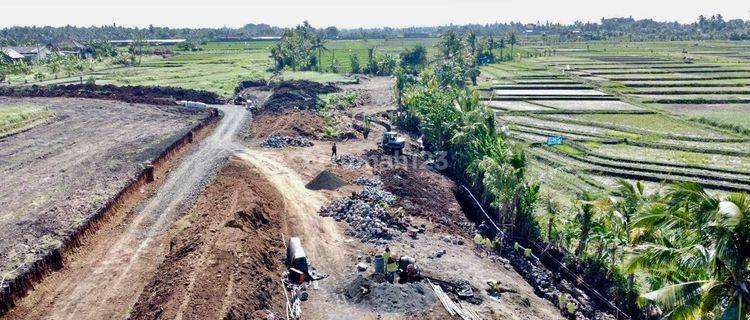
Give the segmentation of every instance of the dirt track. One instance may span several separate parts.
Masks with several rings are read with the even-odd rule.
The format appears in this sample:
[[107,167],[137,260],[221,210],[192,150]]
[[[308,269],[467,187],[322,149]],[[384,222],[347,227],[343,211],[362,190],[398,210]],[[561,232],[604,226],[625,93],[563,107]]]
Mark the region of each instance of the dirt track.
[[56,115],[44,123],[23,132],[0,139],[0,236],[0,274],[13,282],[19,274],[30,275],[42,268],[35,264],[47,257],[98,215],[123,188],[131,183],[143,170],[142,162],[153,160],[183,137],[208,115],[172,106],[143,105],[101,100],[58,98],[4,98],[0,99],[0,108],[7,105],[30,104],[48,107]]
[[[168,318],[184,319],[221,318],[251,318],[253,310],[269,308],[277,312],[283,311],[280,293],[280,259],[282,254],[281,237],[300,236],[310,262],[317,270],[331,276],[319,282],[319,289],[311,289],[310,299],[303,303],[303,319],[444,319],[448,315],[439,305],[401,312],[388,313],[351,303],[342,297],[341,288],[358,274],[355,267],[359,257],[384,249],[361,243],[344,235],[345,224],[318,214],[320,207],[329,201],[357,190],[358,186],[346,186],[334,191],[311,191],[304,185],[321,170],[334,168],[348,176],[373,175],[369,170],[351,170],[330,163],[329,143],[321,142],[310,148],[267,149],[244,145],[234,140],[241,128],[246,113],[241,107],[221,106],[225,116],[215,130],[167,173],[158,173],[157,183],[144,186],[138,199],[123,206],[122,211],[67,258],[65,267],[45,280],[9,314],[8,319],[104,319],[130,317],[139,319]],[[469,245],[453,245],[440,240],[440,234],[430,234],[413,241],[401,236],[389,243],[399,253],[414,255],[431,275],[452,280],[468,280],[486,300],[476,308],[486,319],[560,319],[553,305],[534,295],[532,288],[516,273],[486,259],[477,257]],[[482,289],[487,279],[497,279],[517,293],[504,295],[502,301],[489,301]],[[359,154],[373,147],[380,133],[380,128],[367,140],[354,140],[339,143],[339,150]],[[389,95],[385,80],[378,79],[374,96]],[[441,259],[431,259],[426,256],[442,249],[448,253]],[[388,102],[373,101],[373,108],[388,109]],[[230,154],[237,157],[218,170]]]
[[120,318],[126,314],[164,255],[164,232],[188,209],[218,168],[232,152],[243,148],[233,141],[237,133],[241,130],[247,114],[244,109],[231,106],[222,106],[224,117],[214,131],[170,173],[164,185],[144,203],[131,213],[129,220],[118,235],[104,239],[88,252],[74,259],[60,272],[65,277],[57,277],[41,285],[49,290],[38,290],[24,301],[32,303],[22,305],[11,314],[11,318],[88,319]]
[[280,274],[281,265],[276,258],[283,254],[282,232],[285,219],[283,201],[264,176],[244,161],[234,158],[222,168],[216,178],[199,197],[190,213],[176,223],[170,243],[172,250],[142,293],[131,314],[131,319],[150,319],[160,317],[166,319],[218,319],[228,317],[239,319],[251,318],[255,310],[269,309],[282,310],[284,296],[281,290]]

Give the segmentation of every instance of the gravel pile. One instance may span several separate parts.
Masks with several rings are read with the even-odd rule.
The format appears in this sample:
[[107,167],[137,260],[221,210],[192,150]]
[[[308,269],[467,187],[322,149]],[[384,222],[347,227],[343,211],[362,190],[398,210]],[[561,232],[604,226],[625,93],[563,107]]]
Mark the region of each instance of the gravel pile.
[[261,144],[261,146],[271,148],[283,148],[288,146],[301,147],[309,147],[313,146],[313,143],[305,137],[299,136],[294,137],[279,135],[274,135],[265,139]]
[[360,169],[366,164],[365,160],[360,157],[353,155],[345,154],[341,154],[343,155],[338,156],[334,159],[334,163],[338,165],[343,166],[354,169]]
[[340,187],[346,185],[346,182],[334,174],[327,170],[325,170],[320,173],[311,181],[305,187],[312,190],[320,190],[324,189],[329,190],[335,190]]
[[364,186],[363,190],[360,194],[363,198],[372,202],[379,203],[384,203],[389,206],[393,206],[397,200],[396,196],[392,193],[384,189],[382,181],[376,178],[369,178],[362,176],[357,178],[354,182],[355,184]]
[[383,189],[382,186],[365,186],[361,194],[364,198],[370,201],[377,203],[384,203],[390,206],[394,205],[397,199],[393,194]]
[[418,282],[392,285],[384,281],[382,274],[367,278],[360,275],[356,278],[343,289],[343,293],[349,302],[381,312],[411,312],[427,310],[437,305],[438,300],[433,291],[426,282]]
[[362,176],[357,178],[354,182],[355,184],[364,186],[377,187],[382,187],[383,185],[382,181],[378,179],[374,178],[369,178]]
[[393,234],[389,226],[397,224],[395,220],[385,209],[378,204],[361,199],[349,197],[334,200],[327,205],[321,208],[320,215],[326,217],[331,217],[339,221],[346,221],[349,226],[345,232],[345,234],[359,239],[363,242],[382,243],[386,240],[391,239]]

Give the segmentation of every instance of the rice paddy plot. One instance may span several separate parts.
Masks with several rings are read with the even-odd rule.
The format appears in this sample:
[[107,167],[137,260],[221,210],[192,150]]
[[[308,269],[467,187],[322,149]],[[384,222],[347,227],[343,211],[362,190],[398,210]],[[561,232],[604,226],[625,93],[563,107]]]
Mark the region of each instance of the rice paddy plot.
[[750,86],[744,87],[733,86],[717,87],[691,87],[644,87],[632,90],[629,93],[641,95],[696,95],[701,94],[705,95],[710,94],[729,94],[750,95]]
[[593,75],[602,75],[606,76],[613,75],[645,75],[662,74],[666,75],[678,73],[681,74],[711,74],[734,73],[748,73],[750,70],[746,69],[706,69],[708,68],[690,69],[685,68],[677,69],[673,68],[671,69],[641,69],[619,70],[587,70],[585,71]]
[[709,95],[703,94],[694,94],[690,95],[632,95],[635,97],[641,98],[643,102],[649,103],[668,104],[739,104],[750,103],[750,95],[718,94],[713,94]]
[[701,80],[689,82],[681,81],[620,81],[619,83],[625,86],[633,88],[655,88],[659,87],[670,88],[675,87],[679,88],[690,87],[700,88],[719,87],[739,87],[750,86],[750,79],[744,80],[741,79],[737,80]]
[[634,160],[641,161],[658,161],[683,165],[692,165],[721,168],[727,170],[746,171],[750,171],[750,159],[743,157],[687,151],[656,149],[625,144],[607,145],[602,144],[595,147],[593,151],[600,154],[613,157],[623,157]]
[[594,136],[614,138],[637,138],[639,135],[629,134],[624,132],[603,128],[569,123],[557,121],[547,120],[529,116],[500,115],[498,118],[501,123],[507,123],[520,125],[533,128],[554,130],[576,134]]
[[626,76],[606,77],[611,80],[616,81],[661,81],[682,82],[708,80],[750,80],[750,73],[734,74],[686,74],[672,73],[674,74],[652,75],[642,75],[634,76],[630,75]]
[[691,70],[697,69],[704,70],[712,70],[715,68],[720,68],[723,66],[707,64],[703,65],[695,65],[680,63],[673,63],[675,64],[663,65],[616,65],[612,64],[604,65],[576,65],[574,69],[578,70],[595,71],[610,71],[619,70],[636,71],[640,70],[644,71],[663,70],[669,70],[676,69],[676,71]]
[[534,101],[532,102],[560,110],[581,111],[645,111],[644,109],[626,102],[620,101],[563,101],[552,100],[548,101]]
[[[647,142],[646,145],[662,148],[687,151],[694,150],[701,152],[707,152],[717,154],[724,154],[748,157],[750,157],[750,143],[746,142],[715,142],[691,141],[668,139],[662,139],[657,142]],[[636,142],[629,142],[632,144],[636,144]]]
[[530,111],[551,110],[555,109],[535,104],[524,101],[485,101],[484,103],[488,105],[490,108],[505,111]]
[[727,139],[734,139],[738,138],[736,135],[722,132],[690,122],[681,120],[662,114],[649,114],[645,115],[635,114],[584,114],[582,115],[558,115],[544,116],[552,120],[567,121],[582,124],[587,124],[597,126],[613,128],[620,128],[627,131],[641,132],[645,134],[666,135],[676,135],[694,137],[698,139],[704,138]]
[[588,89],[545,89],[535,90],[513,89],[496,89],[492,91],[495,95],[508,96],[580,96],[604,96],[608,94],[602,92],[598,90]]
[[578,81],[567,79],[536,79],[534,80],[516,80],[515,82],[516,84],[531,85],[544,85],[565,84],[582,84]]
[[736,126],[750,131],[750,105],[746,104],[671,104],[669,105],[660,105],[659,107],[668,112],[689,118],[698,119],[702,118],[721,125]]
[[495,85],[490,89],[503,90],[545,90],[556,89],[579,90],[586,90],[595,89],[591,86],[582,84],[547,84],[537,85],[515,84],[507,84],[503,85]]

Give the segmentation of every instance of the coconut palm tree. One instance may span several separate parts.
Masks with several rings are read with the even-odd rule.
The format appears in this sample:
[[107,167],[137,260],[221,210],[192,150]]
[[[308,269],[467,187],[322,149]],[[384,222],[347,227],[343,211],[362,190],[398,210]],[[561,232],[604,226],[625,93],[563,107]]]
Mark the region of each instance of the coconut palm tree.
[[500,53],[501,61],[504,60],[504,54],[503,52],[506,47],[506,43],[505,39],[501,38],[500,43],[498,47],[500,48]]
[[322,37],[318,36],[313,39],[312,47],[311,48],[316,51],[317,51],[318,58],[317,63],[317,67],[318,71],[321,71],[322,67],[322,52],[328,50],[325,46],[326,42]]
[[750,198],[749,194],[733,193],[722,201],[706,192],[701,186],[693,183],[682,183],[674,186],[669,190],[665,204],[654,208],[636,219],[633,225],[646,227],[655,231],[649,242],[638,245],[625,265],[629,271],[641,270],[664,279],[664,283],[655,290],[642,295],[641,302],[654,304],[662,310],[665,319],[748,319],[750,312]]
[[597,212],[597,203],[598,197],[585,191],[578,195],[578,197],[575,203],[577,210],[576,220],[580,228],[579,241],[575,251],[575,256],[580,257],[585,253],[595,220],[595,215]]

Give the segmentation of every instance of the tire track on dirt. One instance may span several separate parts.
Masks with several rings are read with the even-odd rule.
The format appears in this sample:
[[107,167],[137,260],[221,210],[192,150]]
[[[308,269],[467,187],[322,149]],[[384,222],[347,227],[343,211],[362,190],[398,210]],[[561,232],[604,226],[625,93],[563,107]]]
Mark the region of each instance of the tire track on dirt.
[[125,316],[163,257],[165,232],[184,212],[188,210],[221,165],[232,154],[244,148],[234,140],[238,132],[242,129],[248,114],[246,110],[232,106],[217,106],[225,115],[212,133],[200,143],[194,151],[183,158],[179,165],[169,174],[165,182],[154,194],[138,207],[134,209],[134,215],[120,238],[112,240],[111,244],[103,250],[101,255],[93,255],[90,261],[75,261],[80,267],[75,270],[85,270],[79,274],[73,274],[79,278],[67,280],[52,292],[39,304],[45,307],[33,311],[34,317],[49,319],[102,319],[121,318]]

